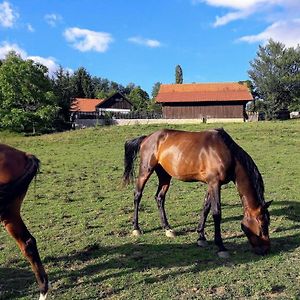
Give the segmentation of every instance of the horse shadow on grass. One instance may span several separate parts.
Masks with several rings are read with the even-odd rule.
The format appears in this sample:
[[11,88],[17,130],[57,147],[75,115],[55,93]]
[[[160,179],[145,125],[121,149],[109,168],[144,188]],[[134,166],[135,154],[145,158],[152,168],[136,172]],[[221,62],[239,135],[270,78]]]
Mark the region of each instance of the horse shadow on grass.
[[[271,227],[272,225],[272,218],[282,217],[291,221],[294,223],[294,226],[291,226],[288,228],[276,230],[276,232],[289,230],[296,229],[300,229],[300,201],[290,200],[274,200],[271,205],[269,209],[271,221]],[[221,224],[225,224],[227,222],[238,221],[242,221],[243,217],[242,210],[241,213],[234,216],[223,216]],[[195,224],[190,222],[185,224],[180,224],[180,227],[185,227],[188,229],[183,229],[182,234],[185,234],[186,230],[188,232],[195,231],[197,227]],[[228,208],[241,206],[241,211],[242,209],[241,204],[222,204],[222,206]],[[211,218],[208,218],[208,224],[212,224]],[[159,229],[158,227],[154,230]]]
[[[166,281],[189,272],[194,273],[203,272],[225,266],[231,266],[261,261],[266,258],[252,254],[248,241],[244,235],[238,235],[233,237],[224,238],[225,244],[231,254],[230,258],[226,260],[218,258],[216,254],[216,248],[211,240],[207,248],[198,248],[195,243],[177,244],[166,238],[167,243],[157,244],[152,244],[135,241],[128,243],[126,238],[118,237],[124,244],[113,246],[107,246],[95,243],[68,255],[49,256],[43,259],[48,271],[49,277],[54,286],[54,294],[56,289],[59,294],[60,290],[74,289],[83,278],[88,284],[101,286],[106,280],[125,277],[132,274],[146,274],[134,283],[153,284]],[[270,210],[271,217],[283,217],[292,222],[289,226],[280,228],[275,232],[287,232],[282,236],[273,238],[271,233],[272,250],[269,256],[275,256],[280,253],[292,251],[300,246],[300,233],[288,234],[288,231],[300,229],[300,201],[274,201]],[[0,268],[0,299],[17,299],[29,295],[34,279],[31,270],[4,268]],[[109,289],[100,289],[99,298],[108,297],[112,294],[117,295],[127,288],[133,283],[129,281]],[[191,222],[181,234],[188,234],[196,228]],[[150,269],[165,269],[165,273],[153,274]],[[228,217],[225,222],[237,220],[241,220],[241,216]],[[243,242],[236,244],[235,239],[242,238]],[[60,282],[59,286],[55,288],[55,282]],[[76,264],[76,268],[70,267]],[[162,230],[158,227],[154,229]],[[6,280],[11,277],[10,281]]]
[[291,200],[274,200],[272,203],[271,207],[272,209],[270,213],[272,217],[272,215],[278,217],[282,216],[290,220],[300,224],[300,199],[299,201]]
[[[231,253],[231,257],[227,260],[219,259],[216,254],[216,248],[212,241],[210,241],[208,247],[203,249],[196,246],[196,243],[176,244],[170,239],[168,243],[158,244],[143,243],[138,241],[115,246],[106,246],[96,243],[85,248],[65,256],[51,257],[47,257],[45,262],[57,264],[67,264],[74,261],[80,267],[76,270],[66,270],[50,272],[50,278],[54,281],[58,281],[65,277],[69,278],[67,284],[64,288],[73,288],[82,277],[89,278],[88,281],[93,284],[100,284],[105,280],[127,276],[131,274],[138,273],[147,274],[134,284],[145,283],[157,283],[165,281],[188,272],[196,273],[203,272],[217,268],[221,266],[231,266],[264,260],[265,257],[258,256],[252,253],[248,242],[245,236],[241,234],[233,237],[224,238],[225,244]],[[271,237],[272,249],[269,256],[275,256],[283,252],[290,252],[300,246],[300,233],[288,232],[300,228],[300,201],[274,201],[270,210],[271,217],[283,217],[293,222],[293,225],[289,224],[287,228],[282,228],[279,232],[286,232],[279,237]],[[115,287],[109,292],[115,295],[130,287],[131,283],[125,283],[121,286]],[[162,268],[167,271],[159,275],[155,274],[151,274],[151,269],[158,269]],[[180,234],[187,234],[196,228],[191,224],[186,224],[188,228]],[[228,217],[225,222],[241,220],[242,216]],[[242,243],[235,243],[236,238],[245,239]],[[104,291],[104,296],[108,296]]]
[[[134,284],[145,283],[159,283],[176,277],[189,272],[194,273],[203,272],[223,266],[232,266],[263,260],[265,257],[255,255],[251,251],[250,246],[243,235],[244,242],[237,244],[231,241],[232,238],[224,239],[229,250],[232,256],[226,260],[218,258],[216,254],[216,248],[211,241],[206,249],[196,247],[196,243],[178,244],[171,243],[157,244],[148,244],[136,242],[132,243],[127,243],[116,246],[104,246],[97,243],[66,256],[50,257],[45,258],[45,263],[60,265],[74,263],[79,267],[75,270],[68,269],[55,271],[49,273],[52,282],[64,280],[65,284],[63,289],[71,289],[77,286],[77,282],[83,278],[89,278],[88,283],[98,285],[103,283],[103,281],[139,273],[145,275]],[[291,251],[299,246],[300,237],[300,233],[272,239],[272,252],[268,255],[275,256],[284,251]],[[125,283],[121,286],[115,287],[109,292],[115,295],[130,287],[132,282]],[[151,269],[166,269],[162,274],[152,274]],[[108,296],[104,290],[101,297]],[[94,262],[98,260],[102,262]]]
[[28,296],[28,291],[33,284],[35,280],[34,276],[32,272],[29,268],[16,268],[0,267],[0,300],[9,299],[16,299],[21,297]]

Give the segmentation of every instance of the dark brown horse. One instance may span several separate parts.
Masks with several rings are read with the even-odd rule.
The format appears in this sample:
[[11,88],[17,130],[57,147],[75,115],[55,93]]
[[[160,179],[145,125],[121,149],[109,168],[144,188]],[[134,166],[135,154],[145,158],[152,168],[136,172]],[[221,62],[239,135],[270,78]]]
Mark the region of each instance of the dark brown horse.
[[34,156],[23,152],[3,144],[0,144],[0,219],[8,233],[15,239],[22,253],[29,261],[39,286],[40,292],[40,299],[46,299],[49,285],[48,278],[41,261],[38,251],[35,238],[30,233],[26,227],[20,215],[20,210],[22,202],[25,196],[30,183],[37,173],[39,168],[39,160]]
[[264,186],[261,174],[251,157],[239,146],[232,139],[223,129],[218,129],[199,132],[190,132],[164,129],[153,133],[147,136],[142,136],[125,143],[125,168],[123,177],[124,183],[129,183],[133,178],[134,161],[140,151],[140,166],[134,196],[134,202],[133,235],[140,235],[141,231],[138,222],[138,210],[144,187],[151,174],[155,171],[158,177],[159,182],[156,194],[156,199],[160,215],[162,226],[166,231],[166,236],[175,236],[169,224],[166,216],[164,204],[166,195],[172,177],[186,182],[200,181],[208,184],[208,190],[204,202],[204,206],[201,212],[198,228],[199,237],[197,242],[199,246],[205,246],[206,242],[204,231],[205,224],[208,213],[211,209],[214,222],[215,232],[214,241],[218,248],[218,253],[222,258],[229,255],[223,243],[220,230],[221,214],[220,187],[233,180],[237,188],[244,208],[244,215],[241,226],[255,252],[262,255],[268,253],[270,249],[270,243],[268,230],[269,224],[268,206],[271,204],[264,201]]

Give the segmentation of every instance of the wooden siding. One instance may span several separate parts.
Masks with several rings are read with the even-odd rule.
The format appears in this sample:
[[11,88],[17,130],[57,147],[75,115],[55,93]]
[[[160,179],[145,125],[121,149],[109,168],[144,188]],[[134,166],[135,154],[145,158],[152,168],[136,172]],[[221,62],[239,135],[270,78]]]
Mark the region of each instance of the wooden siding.
[[96,107],[99,109],[104,108],[125,109],[132,109],[132,104],[130,103],[123,97],[119,94],[117,94],[113,96]]
[[236,102],[208,103],[202,102],[200,103],[164,103],[162,108],[163,112],[163,117],[173,119],[179,119],[212,118],[244,118],[245,114],[245,102]]

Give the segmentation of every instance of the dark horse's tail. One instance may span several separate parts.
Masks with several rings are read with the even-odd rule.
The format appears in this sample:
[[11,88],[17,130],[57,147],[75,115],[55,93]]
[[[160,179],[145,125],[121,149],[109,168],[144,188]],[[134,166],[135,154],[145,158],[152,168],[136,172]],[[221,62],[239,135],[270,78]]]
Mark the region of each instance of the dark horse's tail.
[[133,181],[134,173],[134,162],[140,149],[140,146],[142,142],[146,137],[147,136],[142,136],[132,140],[126,141],[124,146],[125,150],[124,157],[124,169],[123,180],[124,184],[128,184]]
[[23,174],[19,177],[13,181],[5,184],[0,184],[0,221],[2,215],[13,199],[14,200],[18,196],[23,194],[27,189],[29,185],[38,172],[39,171],[40,163],[39,159],[32,155],[28,155],[28,159]]

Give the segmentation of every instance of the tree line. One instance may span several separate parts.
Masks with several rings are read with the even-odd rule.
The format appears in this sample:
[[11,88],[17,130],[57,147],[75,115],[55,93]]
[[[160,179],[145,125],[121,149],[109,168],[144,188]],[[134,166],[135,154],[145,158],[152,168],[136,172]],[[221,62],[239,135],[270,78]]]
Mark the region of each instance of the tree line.
[[[120,92],[132,102],[135,110],[144,111],[158,111],[162,108],[154,101],[162,83],[156,82],[153,87],[151,97],[141,87],[131,83],[126,86],[104,78],[91,76],[85,68],[81,67],[72,73],[60,66],[52,77],[49,76],[47,67],[31,60],[24,60],[14,52],[10,52],[0,63],[0,129],[6,129],[23,132],[46,132],[69,129],[70,109],[72,98],[106,98],[116,92]],[[300,111],[300,47],[287,47],[282,43],[271,40],[265,45],[259,47],[255,59],[250,62],[250,68],[248,72],[250,78],[247,82],[255,100],[248,108],[253,111],[260,111],[266,114],[267,119],[274,119],[279,110]],[[175,83],[179,84],[183,83],[182,69],[178,64],[175,69]]]
[[[47,67],[32,60],[24,59],[14,52],[10,52],[3,60],[0,60],[0,129],[7,129],[20,132],[49,132],[68,129],[70,125],[70,108],[73,98],[96,98],[103,99],[110,96],[116,92],[120,92],[131,101],[135,110],[159,110],[153,99],[141,87],[131,83],[125,86],[113,81],[101,77],[91,76],[87,70],[83,67],[78,68],[75,72],[71,72],[60,66],[52,77],[49,76]],[[156,83],[153,88],[153,92],[156,96],[160,85]]]

